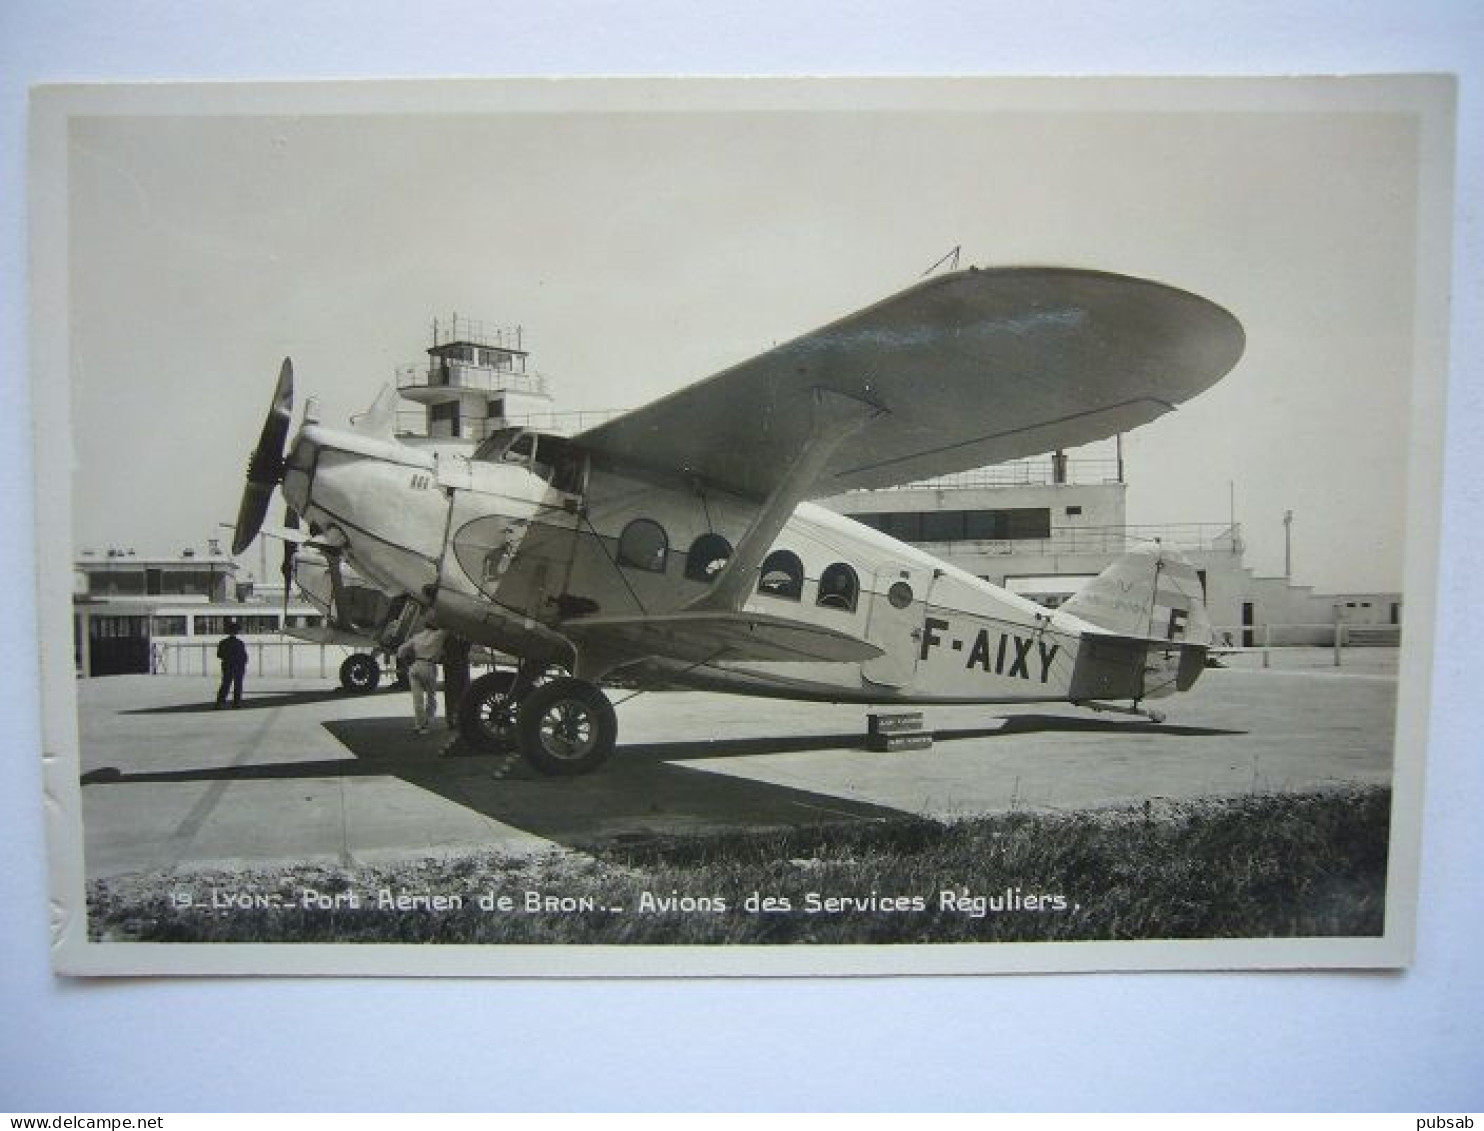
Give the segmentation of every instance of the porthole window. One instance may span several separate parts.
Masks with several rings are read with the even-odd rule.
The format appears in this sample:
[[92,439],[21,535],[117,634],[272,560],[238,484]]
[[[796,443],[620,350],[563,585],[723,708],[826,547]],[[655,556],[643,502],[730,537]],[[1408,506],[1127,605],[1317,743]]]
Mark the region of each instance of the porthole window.
[[714,581],[725,567],[732,556],[733,548],[726,538],[716,533],[701,534],[693,543],[687,555],[685,577],[689,579],[708,583]]
[[775,550],[764,560],[758,583],[758,591],[768,595],[796,601],[801,599],[803,586],[804,574],[802,562],[796,554],[787,550]]
[[853,568],[844,563],[834,563],[827,567],[821,575],[818,586],[817,604],[822,607],[852,612],[856,609],[859,590],[859,584],[857,575]]
[[904,581],[897,581],[889,589],[887,595],[889,603],[895,608],[904,609],[911,605],[914,599],[914,594],[910,585]]
[[618,547],[618,560],[620,564],[631,568],[660,573],[665,571],[668,552],[668,538],[664,530],[657,522],[642,518],[631,521],[624,529],[620,537]]

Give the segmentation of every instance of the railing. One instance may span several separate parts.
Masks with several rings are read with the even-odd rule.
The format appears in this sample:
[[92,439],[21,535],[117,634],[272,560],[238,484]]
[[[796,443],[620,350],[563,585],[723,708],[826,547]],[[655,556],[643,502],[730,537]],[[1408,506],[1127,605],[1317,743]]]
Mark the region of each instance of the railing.
[[421,389],[470,389],[483,392],[517,392],[535,395],[549,395],[549,383],[543,375],[526,371],[500,369],[453,361],[446,364],[429,365],[412,363],[397,366],[395,371],[398,390]]
[[1152,543],[1183,551],[1240,553],[1243,547],[1240,524],[1187,523],[1176,524],[1093,527],[1068,526],[1054,530],[1050,538],[1015,540],[1014,552],[1056,554],[1085,553],[1121,553],[1143,544]]
[[[312,643],[288,639],[244,640],[248,651],[250,675],[337,678],[340,665],[355,650],[347,646]],[[220,670],[216,655],[217,641],[197,641],[151,643],[150,674],[164,675],[217,676]]]
[[[244,640],[249,656],[248,675],[254,677],[270,676],[338,679],[340,666],[347,657],[360,650],[345,645],[312,643],[285,638]],[[214,641],[153,642],[150,646],[150,675],[200,676],[217,677],[221,674]],[[492,668],[499,658],[477,647],[471,657],[471,668],[477,670]],[[384,670],[390,671],[390,664],[383,664]]]
[[433,320],[433,347],[437,347],[456,342],[468,342],[486,347],[524,352],[522,327],[500,326],[480,320],[460,316],[455,313],[447,321]]
[[1271,654],[1274,649],[1328,647],[1332,649],[1333,667],[1343,667],[1343,650],[1356,648],[1399,647],[1401,628],[1394,625],[1357,625],[1339,621],[1304,623],[1266,623],[1259,625],[1213,625],[1213,646],[1219,653],[1223,648],[1261,653],[1261,666],[1265,669],[1271,667]]
[[[879,489],[886,491],[911,490],[959,490],[1014,486],[1056,485],[1058,481],[1053,458],[1048,456],[1009,462]],[[1080,485],[1119,483],[1119,461],[1112,458],[1080,458],[1065,460],[1065,471],[1060,483]]]
[[[523,427],[564,436],[571,436],[623,415],[626,410],[599,410],[543,413],[474,421],[461,421],[459,437],[435,437],[479,442],[495,431],[509,427]],[[414,410],[398,410],[396,422],[397,433],[404,437],[428,437],[426,413]]]
[[[1053,530],[1047,538],[961,539],[946,542],[913,538],[913,544],[938,547],[954,547],[970,553],[1007,556],[1087,554],[1097,555],[1120,554],[1140,545],[1155,542],[1173,549],[1190,552],[1224,552],[1239,554],[1243,548],[1240,525],[1201,523],[1181,524],[1087,527],[1069,526]],[[847,510],[846,517],[854,517]]]

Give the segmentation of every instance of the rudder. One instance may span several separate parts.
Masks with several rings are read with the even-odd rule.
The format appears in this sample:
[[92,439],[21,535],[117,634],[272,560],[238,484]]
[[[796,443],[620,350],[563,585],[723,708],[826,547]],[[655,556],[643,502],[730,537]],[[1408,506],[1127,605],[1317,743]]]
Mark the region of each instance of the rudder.
[[1118,559],[1062,605],[1060,611],[1113,633],[1126,637],[1207,647],[1213,640],[1212,626],[1204,604],[1202,583],[1193,565],[1181,553],[1156,543],[1138,546]]

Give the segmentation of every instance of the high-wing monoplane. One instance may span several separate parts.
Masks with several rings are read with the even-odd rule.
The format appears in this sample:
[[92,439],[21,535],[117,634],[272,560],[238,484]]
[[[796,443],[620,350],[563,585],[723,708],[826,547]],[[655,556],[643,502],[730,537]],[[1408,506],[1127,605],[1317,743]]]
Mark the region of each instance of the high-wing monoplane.
[[1128,552],[1053,612],[807,500],[913,481],[1092,442],[1148,423],[1212,385],[1236,365],[1245,345],[1239,321],[1209,300],[1156,282],[1082,269],[1031,267],[958,271],[929,280],[573,438],[515,426],[492,434],[471,452],[414,448],[395,439],[389,393],[345,431],[322,425],[311,407],[285,456],[292,415],[292,366],[285,360],[242,498],[233,552],[241,553],[257,534],[276,486],[315,541],[392,600],[404,597],[447,630],[519,660],[517,671],[494,671],[474,682],[459,708],[461,734],[481,749],[517,747],[543,773],[577,774],[597,768],[615,748],[618,722],[602,681],[863,704],[1073,703],[1152,713],[1142,704],[1193,685],[1212,637],[1196,571],[1176,553],[1153,545]]

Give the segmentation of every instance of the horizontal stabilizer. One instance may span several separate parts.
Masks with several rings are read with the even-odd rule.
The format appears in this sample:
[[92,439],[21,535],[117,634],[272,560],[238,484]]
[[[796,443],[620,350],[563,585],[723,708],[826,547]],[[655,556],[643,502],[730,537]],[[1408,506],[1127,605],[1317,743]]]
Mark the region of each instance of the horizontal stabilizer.
[[264,524],[260,529],[260,533],[269,537],[298,546],[306,545],[312,541],[313,536],[306,531],[290,527],[271,524]]
[[1190,690],[1206,667],[1207,647],[1199,644],[1109,634],[1083,636],[1078,647],[1069,696],[1073,702],[1091,702],[1105,700],[1159,698]]
[[561,630],[584,647],[637,659],[656,655],[698,664],[715,660],[767,662],[862,662],[883,655],[882,650],[862,640],[831,629],[756,613],[717,611],[695,611],[646,616],[591,616],[566,622]]
[[286,627],[282,630],[283,634],[299,641],[314,644],[344,646],[363,651],[368,648],[368,638],[363,634],[329,625],[322,626]]

